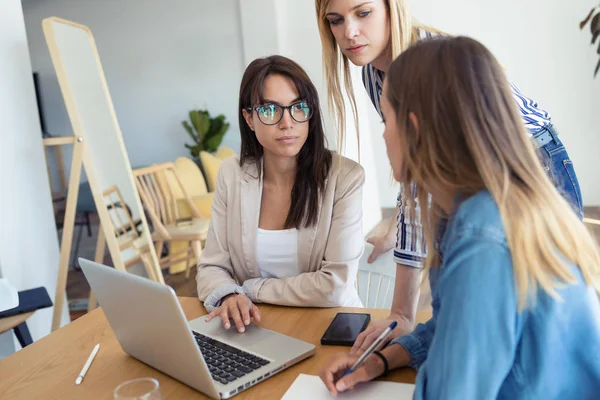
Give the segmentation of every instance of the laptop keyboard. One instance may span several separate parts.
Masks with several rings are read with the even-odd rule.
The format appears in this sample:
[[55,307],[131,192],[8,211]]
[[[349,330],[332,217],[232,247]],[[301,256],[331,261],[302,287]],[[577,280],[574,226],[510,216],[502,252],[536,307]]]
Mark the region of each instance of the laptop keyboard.
[[196,332],[192,331],[199,346],[202,354],[210,370],[213,379],[223,384],[228,384],[259,368],[270,363],[269,361],[248,353]]

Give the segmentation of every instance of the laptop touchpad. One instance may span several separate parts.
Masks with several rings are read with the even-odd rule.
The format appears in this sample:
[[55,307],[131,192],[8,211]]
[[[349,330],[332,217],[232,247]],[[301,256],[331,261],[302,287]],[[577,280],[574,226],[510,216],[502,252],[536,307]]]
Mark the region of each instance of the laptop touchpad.
[[266,355],[265,350],[272,348],[273,344],[278,343],[282,335],[251,324],[247,326],[244,333],[239,333],[234,325],[228,330],[223,327],[220,319],[218,318],[206,323],[203,317],[188,321],[191,329],[208,336],[236,347]]

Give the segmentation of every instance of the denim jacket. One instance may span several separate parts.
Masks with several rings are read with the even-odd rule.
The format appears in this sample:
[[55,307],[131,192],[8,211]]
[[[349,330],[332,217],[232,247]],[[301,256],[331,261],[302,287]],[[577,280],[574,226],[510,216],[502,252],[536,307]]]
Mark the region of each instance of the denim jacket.
[[412,333],[394,340],[390,345],[400,344],[407,350],[412,359],[410,366],[418,370],[414,399],[586,399],[600,399],[600,302],[594,290],[586,286],[578,268],[571,266],[578,283],[556,289],[562,301],[554,299],[540,288],[534,298],[535,304],[518,312],[518,295],[515,284],[512,261],[499,211],[492,196],[485,190],[459,203],[449,218],[439,247],[441,267],[431,268],[430,281],[433,303],[433,317],[427,323],[418,325]]

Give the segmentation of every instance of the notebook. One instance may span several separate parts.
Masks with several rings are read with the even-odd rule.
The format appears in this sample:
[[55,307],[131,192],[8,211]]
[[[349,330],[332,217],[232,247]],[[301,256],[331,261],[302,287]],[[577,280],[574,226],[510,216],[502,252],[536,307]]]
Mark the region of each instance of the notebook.
[[[337,399],[351,400],[374,399],[393,399],[397,400],[412,399],[415,387],[415,385],[411,384],[389,382],[373,381],[372,382],[364,383],[358,385],[352,390],[338,394]],[[300,374],[287,391],[282,398],[282,400],[303,400],[307,399],[316,400],[325,400],[334,399],[325,386],[320,377],[311,375]]]

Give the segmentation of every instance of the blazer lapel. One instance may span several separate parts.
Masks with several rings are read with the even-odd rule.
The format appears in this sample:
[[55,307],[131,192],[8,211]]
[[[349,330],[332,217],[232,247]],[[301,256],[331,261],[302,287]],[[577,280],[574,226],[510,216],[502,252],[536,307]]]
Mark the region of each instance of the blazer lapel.
[[256,236],[259,222],[260,210],[262,195],[262,158],[261,161],[256,163],[246,163],[244,166],[244,173],[241,182],[241,200],[240,198],[241,210],[242,245],[245,264],[251,277],[260,277],[256,260]]
[[[310,227],[298,229],[298,261],[301,272],[315,272],[310,270],[310,266],[311,258],[317,231],[320,224],[323,194],[319,196],[318,209],[318,218],[316,224]],[[327,177],[324,187],[327,187],[328,178]]]

